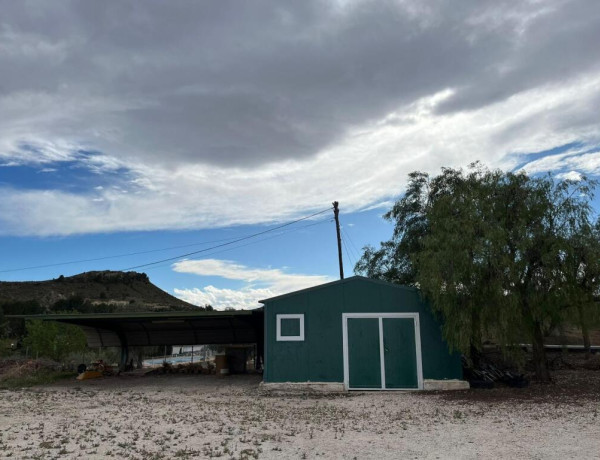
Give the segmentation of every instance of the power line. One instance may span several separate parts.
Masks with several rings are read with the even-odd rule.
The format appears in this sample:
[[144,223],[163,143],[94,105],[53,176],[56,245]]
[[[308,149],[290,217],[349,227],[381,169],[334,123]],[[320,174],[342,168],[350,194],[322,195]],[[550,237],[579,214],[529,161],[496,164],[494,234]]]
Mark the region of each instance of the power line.
[[[299,227],[288,230],[280,233],[243,244],[233,247],[219,250],[211,252],[204,256],[211,256],[231,251],[269,240],[275,238],[285,235],[289,233],[301,230],[310,227],[327,223],[331,223],[334,219],[328,218],[314,223]],[[152,270],[157,268],[161,268],[168,265],[168,263],[163,263],[152,266],[146,269],[146,271]],[[192,260],[201,260],[199,259],[189,259]]]
[[[321,214],[330,210],[331,208],[319,212],[271,229],[261,232],[244,236],[239,238],[233,237],[194,243],[135,252],[93,258],[73,260],[54,263],[0,270],[0,273],[4,273],[22,271],[53,267],[106,260],[127,257],[171,250],[226,241],[230,241],[230,244],[250,238],[285,227],[317,215]],[[219,245],[209,248],[205,248],[206,251],[226,245]],[[189,254],[198,253],[203,251],[196,251]],[[311,224],[302,228],[308,227],[316,224]],[[185,256],[177,256],[174,258],[186,257]]]
[[356,251],[358,253],[360,252],[357,248],[352,239],[350,236],[349,232],[344,228],[342,228],[343,233],[345,234],[350,244]]
[[345,239],[342,238],[341,240],[347,256],[350,263],[352,263],[353,259],[353,257],[352,259],[348,250],[347,243],[346,245]]
[[120,271],[128,271],[162,263],[179,259],[193,255],[206,252],[252,238],[277,230],[311,218],[329,211],[333,208],[328,208],[323,210],[276,227],[269,229],[225,243],[208,248],[164,259],[123,269]]
[[193,243],[182,245],[156,249],[149,250],[129,253],[119,254],[95,258],[74,260],[41,265],[0,270],[0,273],[12,272],[60,266],[81,263],[98,261],[110,259],[127,257],[132,256],[165,251],[182,248],[214,243],[224,241],[228,241],[237,237],[229,237],[229,238]]
[[361,259],[360,258],[360,251],[358,250],[350,237],[349,233],[343,228],[342,227],[342,232],[343,234],[350,244],[350,249],[355,256],[355,260]]
[[[224,249],[209,252],[204,256],[212,256],[214,255],[232,251],[241,248],[256,244],[294,232],[309,227],[332,222],[333,219],[325,219],[320,221],[310,224],[292,229],[259,239],[259,240],[247,242],[247,243]],[[164,267],[170,264],[171,260],[166,262],[162,262],[146,269],[146,271]],[[200,259],[188,259],[191,260],[202,260]]]

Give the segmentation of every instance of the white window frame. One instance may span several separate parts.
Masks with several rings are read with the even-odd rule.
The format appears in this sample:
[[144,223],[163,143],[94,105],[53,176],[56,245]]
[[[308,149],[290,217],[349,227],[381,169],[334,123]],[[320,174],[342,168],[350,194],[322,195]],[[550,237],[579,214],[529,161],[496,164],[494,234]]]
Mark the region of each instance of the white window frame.
[[[304,341],[304,314],[276,314],[276,341]],[[281,336],[281,319],[299,319],[299,335],[295,336]]]

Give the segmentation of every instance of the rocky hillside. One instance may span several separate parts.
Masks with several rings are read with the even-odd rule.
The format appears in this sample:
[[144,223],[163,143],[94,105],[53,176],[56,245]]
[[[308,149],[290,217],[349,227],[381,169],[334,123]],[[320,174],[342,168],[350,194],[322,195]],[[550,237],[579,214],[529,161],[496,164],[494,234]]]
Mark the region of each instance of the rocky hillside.
[[56,279],[45,281],[19,282],[0,282],[0,305],[4,304],[27,303],[36,302],[44,311],[71,310],[70,304],[77,303],[85,303],[89,310],[91,305],[93,311],[176,311],[197,310],[197,307],[174,297],[151,283],[146,273],[110,271],[97,271],[84,273],[69,277],[60,277]]

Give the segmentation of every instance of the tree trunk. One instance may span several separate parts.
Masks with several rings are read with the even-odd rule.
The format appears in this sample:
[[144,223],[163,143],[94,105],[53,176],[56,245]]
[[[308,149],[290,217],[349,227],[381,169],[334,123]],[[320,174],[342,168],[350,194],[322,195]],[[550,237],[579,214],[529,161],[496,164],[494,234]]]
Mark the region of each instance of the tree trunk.
[[537,379],[542,382],[550,382],[551,380],[547,362],[541,326],[538,322],[534,322],[534,333],[532,338],[533,358],[535,369],[535,374]]
[[471,321],[472,333],[470,347],[470,357],[474,368],[479,368],[481,361],[482,344],[481,333],[481,328],[480,319],[478,314],[473,308],[471,316]]
[[558,326],[559,334],[559,339],[561,347],[562,358],[564,359],[567,357],[568,353],[567,340],[566,338],[565,327],[564,323],[561,322]]
[[470,357],[472,365],[474,369],[479,369],[481,362],[481,358],[479,350],[472,344],[470,346]]
[[582,304],[578,303],[577,307],[579,316],[579,320],[582,333],[586,358],[588,360],[591,356],[591,345],[588,325],[585,316],[584,308]]

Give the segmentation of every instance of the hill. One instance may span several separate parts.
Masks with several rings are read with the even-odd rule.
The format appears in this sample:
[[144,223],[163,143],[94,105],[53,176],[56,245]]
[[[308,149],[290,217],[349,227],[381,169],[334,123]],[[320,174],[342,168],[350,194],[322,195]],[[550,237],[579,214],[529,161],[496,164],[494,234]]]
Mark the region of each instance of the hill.
[[123,311],[179,311],[198,310],[198,307],[176,298],[152,284],[145,273],[110,271],[94,271],[67,277],[62,276],[56,279],[45,281],[7,282],[0,282],[0,305],[7,306],[12,306],[13,313],[18,313],[19,305],[37,304],[43,312],[74,310],[88,310],[96,312]]

